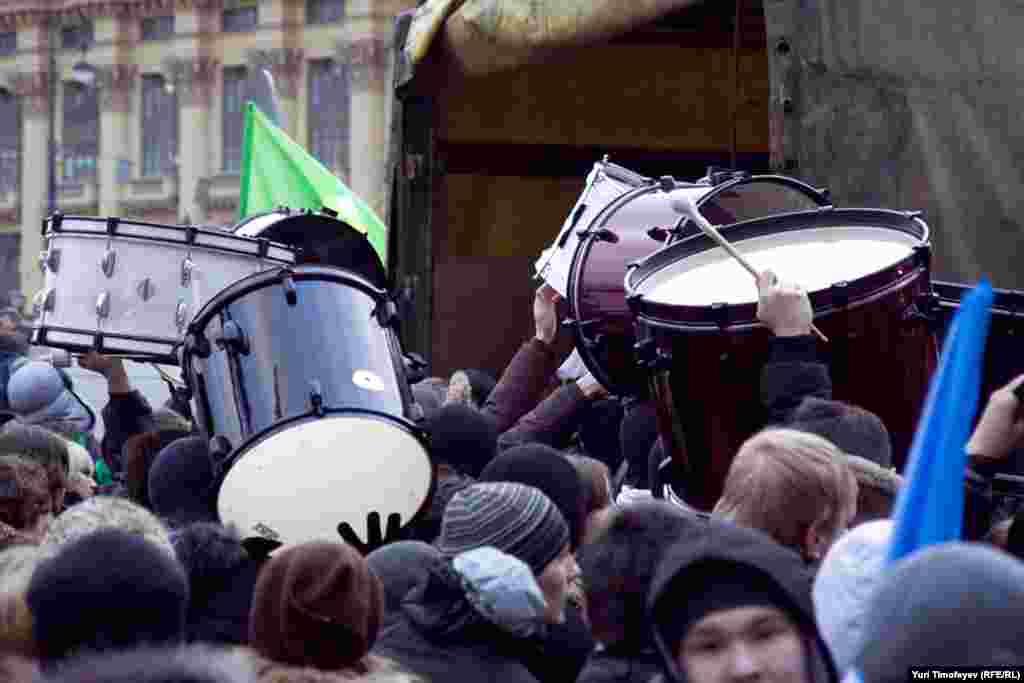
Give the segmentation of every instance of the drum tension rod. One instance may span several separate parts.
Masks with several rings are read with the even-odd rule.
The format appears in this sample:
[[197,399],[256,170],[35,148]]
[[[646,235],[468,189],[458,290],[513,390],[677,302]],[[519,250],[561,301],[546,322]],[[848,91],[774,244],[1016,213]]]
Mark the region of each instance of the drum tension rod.
[[322,417],[326,414],[323,406],[322,386],[318,380],[311,380],[310,385],[310,392],[309,397],[311,409],[317,417]]

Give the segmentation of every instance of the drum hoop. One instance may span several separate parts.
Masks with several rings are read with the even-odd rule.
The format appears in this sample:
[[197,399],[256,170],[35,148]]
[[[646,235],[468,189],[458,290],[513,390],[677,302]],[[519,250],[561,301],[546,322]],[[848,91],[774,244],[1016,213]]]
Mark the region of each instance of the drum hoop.
[[[215,474],[214,490],[215,497],[219,499],[221,489],[231,469],[257,446],[270,438],[299,424],[308,422],[347,416],[352,416],[375,419],[391,424],[411,435],[420,445],[430,465],[431,476],[427,494],[419,509],[409,520],[403,520],[402,527],[406,527],[420,520],[428,511],[437,487],[437,465],[430,452],[428,440],[425,431],[406,418],[380,411],[350,407],[327,409],[321,417],[312,411],[279,420],[241,442],[223,462],[216,466],[220,469]],[[384,525],[387,520],[380,520]]]
[[[706,313],[713,306],[677,306],[647,303],[643,310],[634,311],[635,323],[640,330],[685,331],[689,334],[728,334],[746,332],[764,327],[756,318],[756,303],[724,305],[714,318]],[[858,296],[851,298],[848,304],[840,307],[831,302],[814,306],[815,295],[810,296],[815,319],[824,319],[839,311],[853,311],[881,300],[903,289],[926,273],[923,267],[913,267],[913,256],[898,263],[866,276],[861,279],[874,278],[898,271],[900,267],[911,267],[910,271],[895,279],[886,278],[885,286],[868,290]],[[679,313],[686,312],[688,316],[678,315],[673,319],[663,314],[669,310]],[[750,314],[741,314],[746,309]]]
[[[901,212],[882,209],[853,209],[827,207],[823,209],[779,214],[765,218],[752,219],[727,226],[730,242],[737,243],[753,238],[832,227],[838,224],[881,228],[904,233],[918,240],[918,247],[930,248],[930,228],[916,212]],[[639,313],[649,303],[638,290],[648,279],[667,267],[687,258],[717,248],[716,243],[704,234],[697,234],[665,247],[630,267],[626,272],[624,284],[627,299],[634,314]],[[883,272],[902,263],[908,259],[901,259],[898,263],[877,272]],[[860,280],[878,273],[865,273]]]
[[218,310],[251,292],[280,283],[282,274],[287,273],[294,282],[319,279],[351,285],[369,295],[379,303],[388,299],[389,295],[385,290],[375,287],[363,277],[351,271],[328,266],[310,265],[299,266],[285,266],[267,269],[238,280],[219,292],[202,307],[193,318],[188,327],[188,334],[200,332],[206,327],[209,321]]
[[793,177],[774,174],[767,174],[736,178],[715,186],[707,193],[701,196],[695,203],[698,208],[719,195],[738,186],[769,181],[801,191],[823,208],[832,206],[830,199],[823,191]]
[[91,216],[82,216],[64,215],[58,222],[48,218],[44,225],[43,238],[59,237],[65,235],[94,237],[98,239],[112,238],[178,245],[216,252],[236,254],[282,263],[288,262],[268,255],[261,256],[250,251],[232,249],[210,244],[195,244],[195,236],[207,236],[218,240],[235,241],[240,243],[257,244],[265,241],[268,248],[280,249],[295,255],[296,250],[289,245],[256,238],[239,236],[231,232],[220,232],[192,226],[183,226],[117,219],[116,225],[129,225],[194,235],[191,239],[181,240],[119,233],[115,228],[114,232],[64,228],[59,226],[65,221],[80,221],[92,223],[103,223],[109,220]]
[[[72,352],[87,353],[94,350],[100,353],[104,353],[103,344],[105,340],[120,340],[167,346],[169,350],[166,354],[152,353],[144,353],[126,354],[119,352],[106,350],[120,358],[137,359],[174,365],[178,365],[176,354],[177,349],[182,343],[180,339],[170,340],[163,338],[124,334],[97,332],[80,328],[72,328],[42,324],[32,326],[33,336],[33,345],[46,346],[65,349]],[[55,343],[47,339],[48,333],[55,333],[76,334],[82,336],[91,336],[93,341],[92,345],[77,344],[66,342]]]

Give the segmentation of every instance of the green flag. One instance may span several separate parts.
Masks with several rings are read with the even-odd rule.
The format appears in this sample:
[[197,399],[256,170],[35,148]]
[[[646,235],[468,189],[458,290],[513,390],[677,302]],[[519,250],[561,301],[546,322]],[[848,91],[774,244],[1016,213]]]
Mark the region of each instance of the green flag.
[[240,219],[259,213],[271,211],[281,206],[318,210],[325,207],[338,213],[339,218],[365,234],[382,261],[386,263],[387,229],[371,208],[351,191],[339,178],[267,118],[252,102],[246,104],[244,125],[239,212]]

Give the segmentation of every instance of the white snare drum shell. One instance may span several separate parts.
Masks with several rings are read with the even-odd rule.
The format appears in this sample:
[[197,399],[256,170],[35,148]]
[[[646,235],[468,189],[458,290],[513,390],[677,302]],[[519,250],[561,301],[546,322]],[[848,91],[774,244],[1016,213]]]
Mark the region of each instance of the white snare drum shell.
[[223,523],[236,525],[244,537],[262,537],[288,545],[315,540],[339,540],[338,525],[345,521],[366,541],[368,513],[376,511],[381,515],[382,532],[390,514],[399,513],[403,525],[407,524],[428,500],[434,471],[426,449],[411,433],[384,420],[359,415],[338,415],[299,424],[272,435],[243,454],[226,475],[218,497],[219,514]]
[[[793,231],[746,239],[733,244],[758,271],[771,269],[780,279],[802,286],[808,293],[827,289],[839,281],[851,282],[889,267],[910,255],[919,242],[915,237],[892,229],[861,226],[841,226]],[[758,299],[757,285],[751,275],[722,249],[715,247],[666,266],[652,275],[638,287],[638,293],[649,302],[683,306],[708,306],[718,303],[734,305],[756,303]]]

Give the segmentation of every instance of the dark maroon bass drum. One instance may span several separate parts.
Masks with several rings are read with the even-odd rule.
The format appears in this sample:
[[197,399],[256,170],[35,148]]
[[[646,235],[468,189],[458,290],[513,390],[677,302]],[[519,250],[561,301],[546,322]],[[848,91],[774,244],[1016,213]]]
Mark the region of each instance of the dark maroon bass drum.
[[[782,215],[731,225],[728,238],[757,270],[771,269],[784,279],[802,285],[809,293],[817,327],[829,338],[819,346],[829,365],[835,399],[857,404],[879,415],[891,433],[895,463],[902,467],[938,356],[933,317],[926,312],[932,305],[929,228],[916,214],[870,209],[828,209]],[[760,375],[768,354],[771,332],[756,321],[757,287],[752,277],[704,234],[679,241],[632,268],[625,284],[635,318],[639,360],[654,389],[662,440],[679,469],[686,473],[685,501],[701,510],[710,510],[718,498],[734,454],[747,438],[766,424],[760,397]]]

